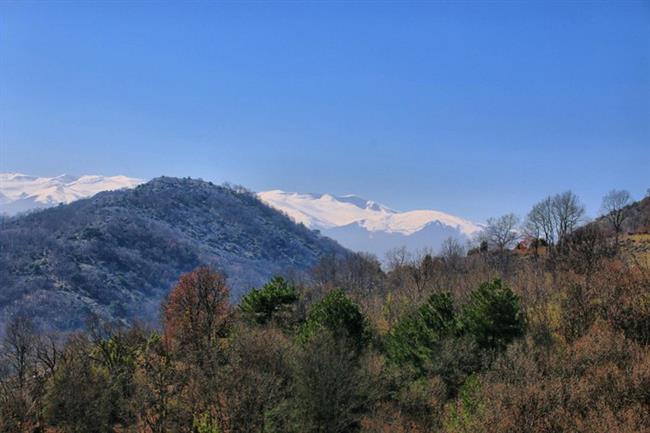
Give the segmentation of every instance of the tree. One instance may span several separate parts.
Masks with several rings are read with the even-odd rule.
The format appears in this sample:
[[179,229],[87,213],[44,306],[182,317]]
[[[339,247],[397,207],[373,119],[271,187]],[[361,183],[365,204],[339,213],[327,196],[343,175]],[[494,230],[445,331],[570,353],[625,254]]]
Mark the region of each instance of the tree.
[[260,289],[254,289],[242,298],[239,308],[245,320],[250,323],[254,323],[262,325],[268,324],[275,320],[286,326],[290,320],[291,307],[298,299],[298,295],[295,288],[288,283],[284,278],[279,276],[274,278]]
[[271,327],[241,326],[234,331],[228,351],[228,362],[220,373],[224,404],[225,421],[223,430],[232,433],[241,433],[268,432],[272,423],[273,411],[290,396],[291,374],[290,353],[291,339],[279,330]]
[[589,281],[591,279],[591,275],[597,267],[600,261],[611,254],[611,247],[608,243],[603,229],[598,224],[589,224],[576,230],[571,235],[567,237],[564,244],[564,248],[566,252],[566,262],[577,272],[586,275]]
[[388,360],[399,368],[400,373],[413,374],[415,379],[438,376],[444,385],[445,392],[448,397],[454,396],[466,377],[479,369],[480,359],[477,344],[470,336],[460,335],[451,295],[438,293],[431,296],[428,301],[417,310],[401,319],[387,335],[384,346]]
[[469,302],[463,308],[460,320],[463,331],[474,337],[479,347],[486,349],[502,349],[515,338],[523,335],[525,322],[520,307],[519,298],[498,279],[483,284],[476,290],[471,293]]
[[163,433],[171,431],[181,431],[180,426],[188,424],[192,419],[179,407],[178,401],[184,385],[184,378],[178,373],[168,346],[159,335],[154,333],[149,337],[138,355],[137,368],[134,373],[134,380],[136,392],[134,400],[134,408],[145,431],[149,431],[153,433]]
[[100,326],[93,326],[90,330],[90,346],[87,352],[88,358],[108,373],[109,382],[107,392],[110,392],[113,411],[111,415],[114,421],[127,426],[134,419],[131,400],[135,392],[135,386],[133,378],[136,367],[137,355],[145,345],[147,338],[142,329],[137,325],[127,329],[122,327],[109,324],[104,324]]
[[381,292],[384,275],[379,261],[374,255],[366,253],[350,253],[340,257],[332,256],[326,256],[320,259],[319,263],[311,272],[311,276],[318,289],[326,290],[338,287],[345,287],[347,292],[357,297],[367,297],[371,294]]
[[401,319],[390,331],[385,340],[385,349],[390,360],[399,365],[409,365],[421,373],[428,366],[436,350],[438,342],[444,337],[454,332],[456,324],[452,300],[450,294],[433,294],[424,305],[414,312]]
[[222,384],[219,375],[220,369],[226,362],[227,337],[231,326],[231,319],[228,288],[222,275],[206,267],[201,267],[181,277],[177,285],[173,288],[163,306],[162,317],[165,344],[169,346],[172,355],[182,366],[177,380],[186,385],[183,393],[185,413],[194,417],[184,424],[199,423],[202,429],[207,430],[223,422],[224,415],[221,409],[223,405],[221,400]]
[[15,431],[27,430],[34,417],[33,396],[31,392],[36,374],[36,363],[35,353],[37,345],[37,336],[33,322],[29,318],[22,316],[17,316],[6,327],[5,334],[0,346],[0,430],[5,431]]
[[289,428],[278,428],[276,431],[302,433],[350,433],[359,431],[361,418],[368,403],[364,376],[359,360],[348,341],[337,338],[330,332],[326,331],[315,335],[300,348],[295,356],[293,396],[290,405]]
[[68,343],[65,348],[62,361],[48,385],[45,397],[45,417],[48,423],[66,433],[108,433],[113,431],[115,406],[110,385],[110,378],[108,370],[97,364],[88,356],[90,349],[86,340],[79,338],[75,338]]
[[206,267],[200,267],[193,271],[183,275],[168,296],[162,307],[162,318],[165,339],[170,342],[176,344],[181,351],[189,350],[200,360],[204,360],[214,347],[219,338],[225,337],[229,320],[229,291],[226,285],[225,278],[220,274]]
[[336,289],[328,294],[325,298],[313,306],[310,310],[301,331],[301,335],[303,342],[324,331],[330,332],[334,337],[348,340],[356,349],[360,350],[365,346],[369,339],[369,333],[366,319],[361,312],[358,306],[340,289]]
[[503,251],[512,246],[519,236],[516,230],[519,220],[517,216],[511,213],[497,218],[489,218],[486,226],[479,236],[482,240],[487,241],[489,247],[491,247],[499,251]]
[[37,340],[37,336],[33,322],[28,317],[18,316],[11,321],[7,327],[5,336],[2,345],[2,356],[3,360],[11,369],[17,380],[17,385],[19,390],[23,390],[26,386],[30,371],[34,368],[34,358]]
[[612,190],[604,196],[601,207],[601,212],[611,225],[615,232],[615,242],[616,248],[618,248],[619,238],[626,215],[624,211],[625,207],[629,205],[631,201],[630,193],[625,190]]
[[533,206],[533,207],[527,216],[524,225],[524,230],[528,235],[537,239],[541,237],[543,238],[547,245],[553,245],[555,241],[555,221],[553,214],[552,199],[548,197],[543,200]]
[[556,242],[560,242],[573,232],[583,218],[585,210],[578,197],[571,191],[566,192],[547,197],[535,204],[528,214],[524,224],[524,231],[533,237],[543,237],[547,245],[551,247],[555,246]]
[[585,212],[584,205],[581,204],[579,198],[572,191],[567,191],[555,195],[552,199],[551,205],[553,212],[553,217],[557,234],[557,240],[562,241],[576,228],[584,216]]
[[387,268],[390,271],[394,271],[399,269],[411,263],[412,259],[411,255],[406,247],[402,246],[403,247],[397,247],[390,250],[385,254],[386,258]]
[[440,255],[443,259],[447,265],[449,269],[453,270],[457,270],[460,266],[461,258],[466,255],[465,249],[458,239],[450,236],[444,240],[441,246]]

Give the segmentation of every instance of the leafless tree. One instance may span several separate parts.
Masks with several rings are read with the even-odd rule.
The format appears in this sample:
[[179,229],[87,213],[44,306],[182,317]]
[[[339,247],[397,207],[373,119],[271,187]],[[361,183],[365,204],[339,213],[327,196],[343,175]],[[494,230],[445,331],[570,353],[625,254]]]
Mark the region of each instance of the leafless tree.
[[516,229],[519,223],[519,218],[515,215],[511,213],[497,218],[488,218],[486,227],[479,236],[481,240],[487,241],[489,247],[491,247],[499,251],[503,251],[511,246],[518,239],[519,235]]
[[442,257],[449,268],[456,270],[459,268],[462,258],[466,253],[464,246],[460,243],[458,239],[450,236],[443,241],[440,252],[440,257]]
[[625,190],[612,190],[606,194],[603,199],[601,208],[601,212],[614,229],[615,233],[615,244],[618,249],[619,235],[622,230],[622,226],[626,216],[624,210],[625,207],[630,204],[631,200],[630,193]]
[[566,191],[556,195],[552,198],[552,208],[557,236],[557,240],[560,241],[573,232],[583,218],[585,213],[585,208],[580,202],[579,198],[572,191]]
[[547,244],[550,245],[554,244],[555,238],[555,221],[551,197],[548,197],[543,200],[533,206],[533,207],[527,216],[525,224],[525,231],[532,236],[537,237],[543,237]]
[[51,376],[55,373],[57,365],[61,356],[60,351],[60,345],[56,338],[52,335],[47,334],[39,336],[36,347],[36,358],[40,366],[45,372],[46,375]]
[[433,255],[430,249],[425,248],[410,256],[411,258],[402,268],[403,271],[410,276],[409,282],[413,283],[416,290],[420,295],[424,292],[429,285],[434,274]]
[[34,356],[34,352],[36,345],[36,334],[34,326],[30,319],[22,317],[17,317],[7,326],[5,338],[2,343],[2,357],[9,367],[17,379],[17,386],[21,390],[25,387],[29,372],[33,366]]
[[32,419],[35,411],[34,400],[30,394],[31,380],[35,372],[35,363],[34,354],[36,342],[36,332],[33,323],[28,317],[17,316],[7,326],[4,337],[0,345],[0,431],[21,431],[20,426]]
[[412,262],[412,255],[405,246],[400,247],[389,250],[386,254],[386,261],[389,271],[391,271],[404,267]]

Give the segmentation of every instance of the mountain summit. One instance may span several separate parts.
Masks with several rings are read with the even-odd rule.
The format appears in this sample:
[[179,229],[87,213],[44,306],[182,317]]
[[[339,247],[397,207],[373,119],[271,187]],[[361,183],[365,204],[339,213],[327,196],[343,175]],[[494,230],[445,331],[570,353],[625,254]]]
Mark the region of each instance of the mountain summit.
[[123,176],[105,176],[95,175],[73,176],[64,174],[54,177],[40,177],[27,175],[19,173],[0,173],[0,213],[4,214],[13,215],[30,210],[49,207],[62,203],[66,204],[79,199],[92,196],[102,191],[131,188],[144,182],[140,179]]
[[287,216],[263,203],[252,193],[240,188],[223,187],[199,180],[160,177],[131,189],[102,192],[89,198],[16,217],[5,217],[0,223],[0,325],[15,314],[25,314],[57,329],[77,329],[90,313],[106,320],[130,321],[136,318],[152,322],[158,315],[160,301],[180,275],[202,265],[208,265],[224,273],[235,298],[251,288],[262,285],[275,275],[306,272],[318,263],[321,256],[343,255],[348,252],[335,242],[291,221]]
[[467,240],[481,230],[480,226],[462,218],[434,210],[416,210],[401,212],[381,204],[352,195],[338,196],[327,194],[309,194],[274,190],[258,193],[259,197],[268,204],[282,211],[298,222],[302,223],[309,228],[318,229],[324,234],[335,239],[347,248],[359,251],[369,251],[381,257],[391,248],[405,246],[411,249],[426,248],[438,248],[444,239],[451,236],[460,240]]
[[[438,249],[445,238],[453,237],[463,242],[481,230],[480,226],[462,218],[437,210],[416,210],[401,212],[376,202],[354,195],[337,196],[330,194],[321,194],[290,192],[279,190],[259,192],[258,197],[265,203],[287,215],[296,222],[304,224],[307,228],[318,230],[352,250],[371,252],[382,258],[389,249],[404,246],[412,250],[427,248]],[[132,188],[144,182],[140,179],[123,176],[101,176],[93,175],[77,176],[63,175],[49,178],[13,173],[0,173],[0,214],[14,215],[30,210],[49,207],[62,203],[70,203],[75,200],[90,197],[101,191]]]

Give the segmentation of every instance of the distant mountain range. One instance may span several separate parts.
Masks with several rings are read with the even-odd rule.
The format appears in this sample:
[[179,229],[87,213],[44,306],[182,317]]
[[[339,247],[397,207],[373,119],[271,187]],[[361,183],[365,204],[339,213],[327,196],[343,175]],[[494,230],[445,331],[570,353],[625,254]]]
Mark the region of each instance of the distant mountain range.
[[144,182],[143,180],[124,176],[114,176],[110,177],[94,175],[75,176],[63,175],[52,177],[39,177],[16,173],[0,173],[0,213],[12,215],[35,209],[50,207],[62,203],[66,204],[79,199],[90,197],[101,191],[114,190],[133,187]]
[[[307,272],[324,256],[340,256],[348,253],[340,245],[293,221],[289,217],[265,204],[254,194],[242,189],[229,188],[198,180],[161,177],[130,189],[97,193],[93,197],[18,216],[0,218],[0,335],[6,320],[16,314],[28,314],[44,326],[59,329],[78,329],[90,313],[103,319],[128,322],[134,319],[153,321],[158,317],[160,301],[180,275],[200,265],[208,265],[223,272],[235,298],[253,287],[259,287],[275,275]],[[69,192],[62,186],[59,197],[70,198]]]
[[372,252],[382,258],[389,249],[404,246],[411,250],[427,248],[437,249],[446,238],[452,237],[464,242],[481,230],[481,226],[464,219],[443,212],[432,210],[418,210],[399,212],[381,204],[352,195],[338,196],[327,194],[305,194],[273,190],[257,194],[263,201],[284,212],[295,220],[332,238],[351,250]]
[[[338,196],[327,194],[309,194],[272,190],[258,193],[259,198],[269,205],[285,213],[294,220],[335,240],[348,249],[371,252],[382,258],[389,249],[404,246],[411,250],[429,248],[437,250],[445,238],[453,237],[461,241],[468,240],[481,230],[481,226],[453,215],[433,210],[418,210],[399,212],[381,204],[352,195]],[[0,212],[11,215],[39,208],[50,207],[59,203],[69,203],[80,198],[89,197],[101,191],[131,188],[144,182],[140,179],[118,176],[75,176],[63,175],[51,178],[38,177],[21,174],[0,173]]]

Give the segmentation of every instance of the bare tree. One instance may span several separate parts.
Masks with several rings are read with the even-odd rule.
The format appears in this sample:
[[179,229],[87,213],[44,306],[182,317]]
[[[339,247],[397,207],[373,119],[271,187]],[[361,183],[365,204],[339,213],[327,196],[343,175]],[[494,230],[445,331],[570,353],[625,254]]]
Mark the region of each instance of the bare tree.
[[462,258],[466,253],[464,246],[460,243],[458,239],[450,236],[444,240],[441,246],[440,255],[444,260],[451,270],[456,270],[459,268]]
[[615,232],[615,245],[618,249],[619,239],[619,235],[621,232],[623,223],[626,217],[624,210],[625,207],[630,204],[631,200],[630,193],[625,190],[612,190],[606,194],[603,199],[601,208],[601,212],[612,226]]
[[529,234],[537,238],[542,237],[548,245],[554,245],[556,228],[555,227],[555,220],[553,212],[552,197],[548,197],[543,200],[533,206],[533,207],[527,216],[524,229]]
[[519,235],[516,229],[519,223],[519,218],[514,214],[510,213],[497,218],[488,218],[486,227],[478,237],[482,240],[487,241],[489,247],[491,247],[499,251],[502,251],[512,246],[513,243],[518,239]]
[[412,262],[412,255],[405,246],[394,248],[388,251],[385,256],[389,272],[390,271],[396,270],[405,266]]
[[557,236],[557,240],[561,241],[574,231],[584,216],[585,212],[585,208],[580,202],[579,198],[570,190],[554,196],[551,202]]
[[585,210],[578,197],[572,191],[567,191],[562,193],[547,197],[535,204],[527,216],[523,228],[525,233],[537,238],[542,237],[549,247],[553,247],[556,243],[561,241],[573,232],[584,218]]
[[30,380],[33,376],[35,371],[34,353],[36,340],[36,332],[32,321],[28,318],[21,316],[17,316],[7,325],[4,338],[0,344],[0,431],[22,431],[21,426],[33,419],[35,406],[34,401],[30,393]]
[[58,361],[61,355],[60,350],[59,343],[53,335],[46,335],[48,334],[39,336],[36,347],[36,357],[40,365],[45,371],[45,375],[51,376],[55,373]]
[[34,356],[34,352],[36,345],[36,331],[33,323],[29,318],[18,316],[7,326],[6,333],[2,346],[2,357],[10,368],[17,380],[18,389],[23,390],[29,375],[29,371],[33,366]]

